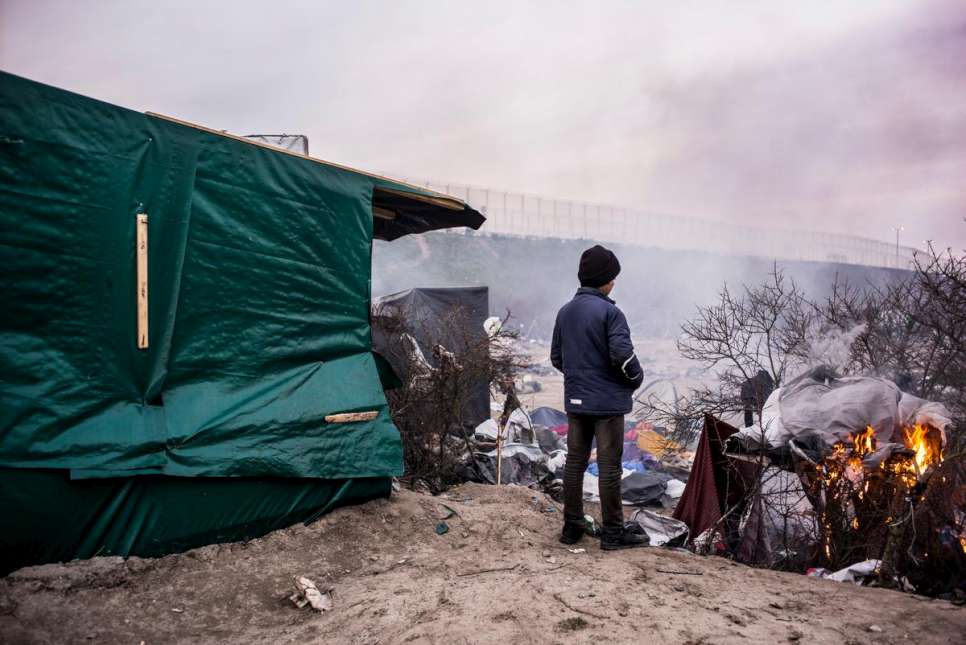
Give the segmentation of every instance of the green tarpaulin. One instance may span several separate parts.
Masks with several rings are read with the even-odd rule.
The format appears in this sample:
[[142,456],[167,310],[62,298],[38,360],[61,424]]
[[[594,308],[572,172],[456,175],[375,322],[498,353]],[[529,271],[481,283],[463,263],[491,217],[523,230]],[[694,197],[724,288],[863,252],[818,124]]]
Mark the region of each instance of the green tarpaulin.
[[[158,507],[169,507],[193,485],[208,486],[218,478],[288,478],[288,484],[317,486],[315,508],[338,496],[331,481],[387,478],[402,473],[400,438],[390,419],[371,348],[369,313],[374,200],[383,214],[380,238],[453,225],[479,226],[483,219],[468,207],[429,192],[174,121],[113,106],[7,74],[0,74],[0,260],[5,272],[0,303],[0,460],[4,533],[0,549],[14,544],[7,528],[42,525],[15,516],[28,500],[48,511],[72,496],[56,492],[70,479],[112,478],[94,495],[77,499],[110,500],[138,489]],[[138,214],[147,214],[148,348],[138,349],[136,231]],[[108,552],[139,553],[152,536],[105,538]],[[200,515],[188,509],[175,514],[161,513],[185,530],[158,529],[160,536],[189,533]],[[328,424],[327,414],[376,411],[374,420]],[[24,469],[43,471],[35,495],[9,489],[30,485]],[[238,488],[256,496],[290,496],[292,488]],[[117,478],[149,475],[192,479],[168,483],[163,477],[127,483]],[[255,507],[289,508],[282,497],[252,503]],[[205,526],[204,535],[218,535],[217,527]],[[246,519],[260,526],[259,510]]]

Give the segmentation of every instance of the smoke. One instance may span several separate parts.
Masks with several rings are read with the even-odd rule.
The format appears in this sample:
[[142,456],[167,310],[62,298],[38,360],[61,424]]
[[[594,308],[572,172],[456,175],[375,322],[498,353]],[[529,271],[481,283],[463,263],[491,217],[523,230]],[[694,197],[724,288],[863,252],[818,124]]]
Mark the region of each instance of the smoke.
[[846,330],[824,327],[818,324],[813,325],[808,333],[809,343],[806,360],[803,369],[824,365],[828,365],[840,373],[845,373],[851,359],[851,348],[854,343],[867,329],[867,325],[863,323]]
[[[296,3],[243,1],[193,3],[188,10],[145,0],[116,3],[69,3],[37,0],[0,3],[0,64],[5,70],[140,110],[153,110],[237,133],[282,132],[308,134],[313,155],[359,168],[622,206],[632,209],[780,228],[848,233],[894,241],[893,226],[902,225],[902,244],[966,247],[966,53],[966,5],[960,0],[853,2],[779,0],[609,3],[491,2]],[[373,291],[376,295],[416,286],[490,285],[493,313],[508,309],[537,336],[548,333],[556,309],[574,293],[579,252],[596,241],[500,240],[475,236],[439,235],[375,245]],[[709,304],[722,284],[758,284],[772,267],[766,260],[613,245],[624,267],[614,295],[639,335],[672,337],[697,304]],[[822,298],[838,271],[858,284],[888,279],[889,273],[853,267],[785,262],[782,267],[814,298]]]

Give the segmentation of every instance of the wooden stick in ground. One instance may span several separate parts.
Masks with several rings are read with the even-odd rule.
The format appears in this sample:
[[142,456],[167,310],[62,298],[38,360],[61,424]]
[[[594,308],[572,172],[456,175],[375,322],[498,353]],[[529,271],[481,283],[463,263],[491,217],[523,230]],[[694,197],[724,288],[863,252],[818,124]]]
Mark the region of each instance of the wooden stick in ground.
[[501,486],[502,462],[502,440],[503,428],[506,426],[500,425],[498,428],[496,447],[497,455],[497,471],[496,484]]
[[465,572],[457,574],[458,577],[464,577],[477,575],[486,573],[504,571],[509,571],[514,570],[520,565],[515,565],[508,567],[502,567],[492,568],[468,572]]
[[573,606],[568,603],[558,594],[554,592],[553,597],[568,609],[574,612],[590,616],[603,620],[608,620],[608,618],[602,615],[591,612],[577,608]]
[[509,422],[509,419],[512,414],[513,410],[522,407],[516,394],[513,381],[510,379],[502,384],[502,389],[505,395],[505,399],[503,409],[498,426],[497,445],[497,485],[500,485],[502,481],[502,440],[503,434]]

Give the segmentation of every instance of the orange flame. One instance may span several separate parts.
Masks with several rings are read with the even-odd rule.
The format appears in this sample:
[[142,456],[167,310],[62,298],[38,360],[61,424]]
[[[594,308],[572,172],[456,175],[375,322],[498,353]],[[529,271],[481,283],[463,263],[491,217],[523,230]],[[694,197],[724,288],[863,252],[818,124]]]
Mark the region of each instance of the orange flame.
[[864,432],[855,434],[852,439],[853,443],[853,452],[856,456],[861,457],[871,453],[875,450],[875,431],[871,426],[867,426]]
[[941,463],[943,459],[940,433],[931,427],[917,424],[911,428],[903,428],[903,438],[905,446],[915,452],[914,461],[916,472],[921,475],[929,467]]

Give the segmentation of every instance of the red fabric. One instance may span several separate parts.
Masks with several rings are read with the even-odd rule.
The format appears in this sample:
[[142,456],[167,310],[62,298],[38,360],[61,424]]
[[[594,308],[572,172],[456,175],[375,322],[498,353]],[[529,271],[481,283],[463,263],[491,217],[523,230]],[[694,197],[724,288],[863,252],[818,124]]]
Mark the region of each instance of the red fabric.
[[[689,527],[691,539],[695,538],[718,522],[726,510],[743,502],[747,488],[746,484],[754,476],[754,472],[744,472],[750,464],[738,464],[725,456],[723,444],[737,429],[706,414],[704,425],[686,487],[675,509],[673,517],[684,522]],[[738,512],[732,514],[736,523],[740,516]]]
[[561,436],[566,436],[568,433],[569,424],[565,423],[551,428],[551,431]]

